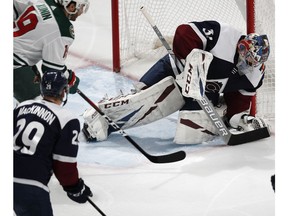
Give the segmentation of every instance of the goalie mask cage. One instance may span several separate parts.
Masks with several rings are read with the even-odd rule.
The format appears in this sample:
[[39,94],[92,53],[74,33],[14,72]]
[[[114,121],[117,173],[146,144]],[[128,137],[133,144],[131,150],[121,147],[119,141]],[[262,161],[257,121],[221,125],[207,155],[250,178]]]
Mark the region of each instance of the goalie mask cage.
[[252,114],[268,119],[274,119],[275,111],[275,71],[274,44],[275,33],[274,29],[275,23],[275,1],[267,0],[169,0],[111,0],[112,16],[113,70],[118,72],[121,68],[125,68],[125,66],[143,59],[147,59],[155,62],[167,53],[166,49],[162,45],[160,41],[150,25],[140,11],[140,6],[145,6],[148,11],[151,15],[160,31],[167,41],[171,44],[176,27],[180,24],[191,21],[214,20],[221,21],[232,25],[242,31],[244,34],[254,32],[261,34],[267,34],[270,44],[271,49],[269,58],[266,64],[266,74],[263,84],[257,92],[254,102],[251,107]]

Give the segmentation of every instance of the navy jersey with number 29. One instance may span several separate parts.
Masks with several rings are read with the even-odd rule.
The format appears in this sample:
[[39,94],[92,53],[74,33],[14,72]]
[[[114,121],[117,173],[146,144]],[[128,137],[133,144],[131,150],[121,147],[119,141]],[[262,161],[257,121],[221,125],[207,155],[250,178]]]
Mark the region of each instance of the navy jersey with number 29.
[[80,123],[78,119],[74,117],[71,113],[59,105],[43,100],[36,101],[34,100],[29,100],[19,104],[14,111],[14,182],[25,184],[34,185],[42,188],[48,190],[47,185],[53,172],[62,186],[72,185],[78,182],[79,179],[76,159],[78,151],[78,137],[80,130]]

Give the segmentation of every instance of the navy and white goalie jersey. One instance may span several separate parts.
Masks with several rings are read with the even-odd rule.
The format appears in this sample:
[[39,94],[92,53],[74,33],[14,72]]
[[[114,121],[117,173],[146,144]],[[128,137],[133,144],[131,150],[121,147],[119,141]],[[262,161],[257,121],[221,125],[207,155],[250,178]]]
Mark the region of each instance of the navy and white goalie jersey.
[[245,95],[253,95],[257,89],[262,85],[262,81],[264,77],[264,71],[265,67],[264,64],[257,67],[248,67],[245,62],[241,62],[239,59],[239,55],[237,51],[237,44],[240,39],[244,38],[244,35],[238,30],[225,23],[220,23],[216,21],[204,21],[200,22],[192,22],[178,26],[173,43],[173,49],[178,59],[185,60],[187,56],[195,47],[209,52],[214,55],[208,71],[206,87],[206,92],[226,92],[239,91]]
[[59,105],[43,100],[37,101],[33,100],[21,102],[14,110],[14,182],[38,186],[48,190],[47,185],[53,172],[62,186],[67,186],[75,184],[79,179],[76,159],[78,151],[78,135],[80,131],[80,124],[79,120],[71,115],[71,113]]

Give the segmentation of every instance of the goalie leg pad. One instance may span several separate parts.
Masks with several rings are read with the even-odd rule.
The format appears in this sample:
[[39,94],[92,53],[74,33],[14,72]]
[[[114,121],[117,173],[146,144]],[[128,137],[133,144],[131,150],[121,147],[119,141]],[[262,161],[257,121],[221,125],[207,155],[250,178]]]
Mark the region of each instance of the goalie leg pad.
[[[97,106],[122,129],[125,129],[150,123],[165,117],[179,110],[185,103],[182,95],[173,77],[167,77],[150,87],[133,94],[124,95],[98,102]],[[108,123],[105,118],[92,108],[85,110],[84,117],[84,126],[83,131],[86,137],[86,138],[99,141],[106,139],[110,132]]]
[[177,85],[174,80],[174,78],[169,76],[160,81],[152,86],[134,94],[130,94],[105,101],[97,103],[100,109],[123,129],[129,128],[137,126],[144,125],[155,121],[165,117],[179,110],[185,103],[182,95]]
[[211,123],[207,116],[202,109],[198,111],[180,111],[179,113],[177,125],[176,132],[174,139],[175,144],[202,144],[200,143],[211,141],[217,134],[217,130]]

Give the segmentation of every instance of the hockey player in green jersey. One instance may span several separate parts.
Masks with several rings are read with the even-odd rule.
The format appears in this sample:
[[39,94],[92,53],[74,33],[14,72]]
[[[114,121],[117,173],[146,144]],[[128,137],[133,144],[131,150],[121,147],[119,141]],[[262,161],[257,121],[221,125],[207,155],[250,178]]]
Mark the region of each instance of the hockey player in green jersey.
[[73,24],[69,21],[75,21],[81,14],[86,13],[89,7],[89,0],[50,0],[26,1],[27,7],[23,7],[22,0],[14,0],[14,30],[13,34],[14,38],[13,60],[14,70],[14,82],[13,86],[14,98],[19,102],[29,99],[32,99],[40,95],[39,86],[39,79],[42,73],[37,70],[36,64],[42,61],[41,70],[43,72],[54,70],[62,71],[68,79],[70,88],[70,93],[75,93],[80,80],[73,71],[68,69],[65,64],[68,51],[74,40],[74,31]]

